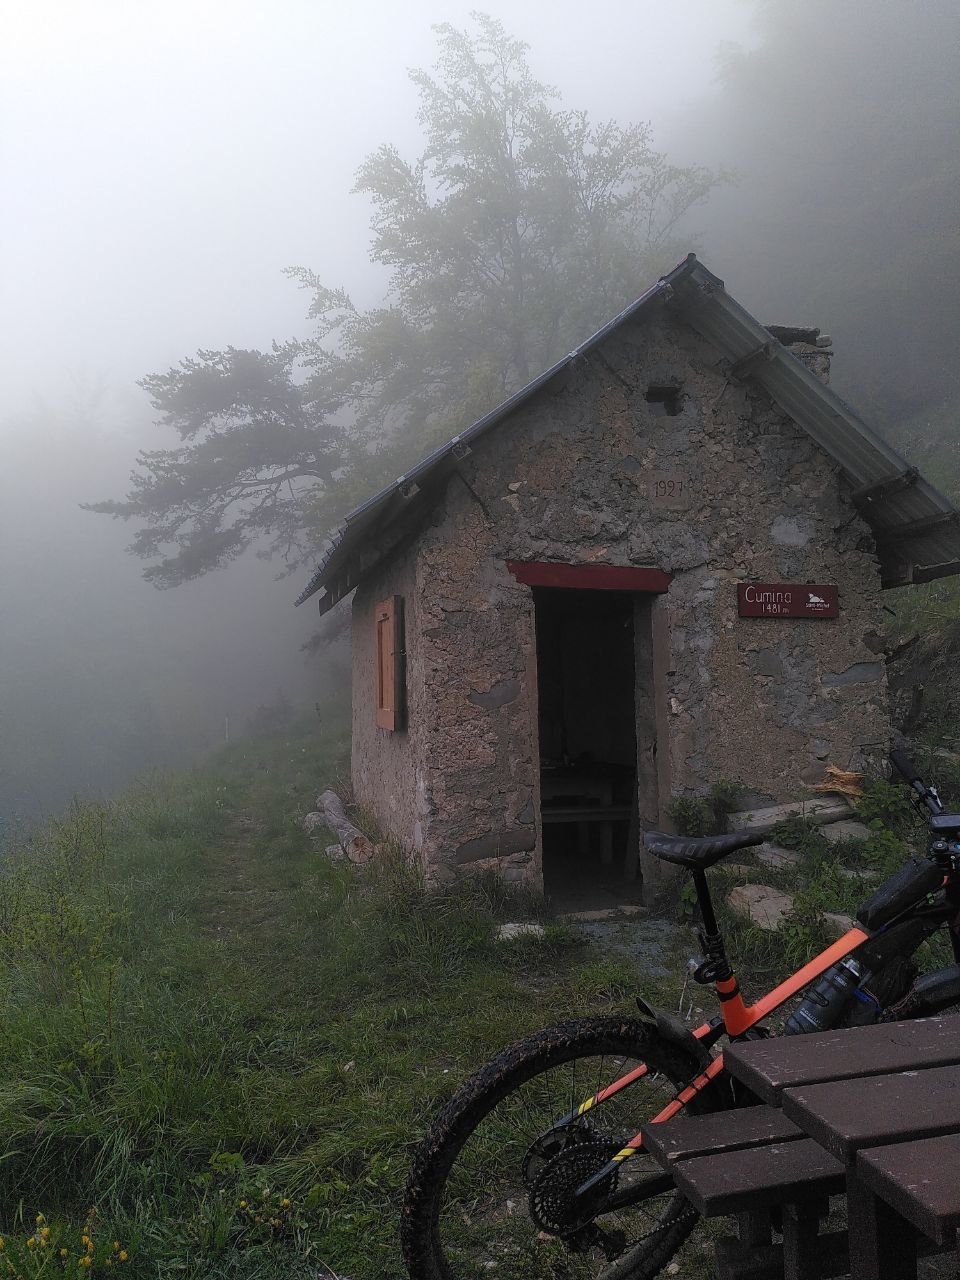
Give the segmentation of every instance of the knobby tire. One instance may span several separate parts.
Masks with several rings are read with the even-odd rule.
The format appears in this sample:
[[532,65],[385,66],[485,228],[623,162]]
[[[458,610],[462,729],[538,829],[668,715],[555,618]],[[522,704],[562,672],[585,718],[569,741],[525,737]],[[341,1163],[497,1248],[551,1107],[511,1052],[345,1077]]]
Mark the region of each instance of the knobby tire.
[[[652,1280],[677,1252],[699,1219],[681,1195],[669,1192],[620,1213],[606,1243],[617,1255],[607,1257],[608,1248],[570,1249],[561,1236],[544,1233],[529,1213],[534,1196],[522,1178],[520,1154],[529,1135],[514,1131],[514,1122],[529,1112],[526,1096],[541,1094],[559,1073],[561,1079],[609,1059],[603,1084],[621,1075],[619,1059],[647,1062],[652,1074],[586,1115],[585,1141],[596,1142],[597,1160],[602,1163],[602,1142],[623,1145],[697,1070],[695,1059],[661,1037],[648,1023],[620,1018],[586,1018],[564,1023],[529,1036],[506,1049],[460,1087],[433,1125],[416,1157],[406,1191],[401,1222],[401,1244],[411,1280],[475,1280],[482,1276],[505,1280]],[[552,1167],[534,1157],[532,1169],[546,1169],[543,1179],[579,1184],[581,1165],[562,1162],[593,1158],[575,1143],[563,1149]],[[709,1111],[720,1105],[715,1092],[698,1095],[687,1111]],[[477,1229],[484,1233],[484,1245],[449,1244],[450,1239]],[[558,1102],[557,1118],[600,1086],[592,1082],[583,1095]],[[640,1155],[626,1164],[648,1170],[650,1158]],[[636,1236],[621,1241],[625,1213]],[[616,1103],[617,1128],[604,1130]],[[501,1103],[508,1116],[496,1128]],[[485,1138],[488,1132],[503,1134],[503,1142]],[[543,1193],[548,1209],[558,1201]],[[459,1177],[463,1191],[449,1190]],[[646,1216],[651,1208],[657,1214],[653,1224]],[[471,1139],[476,1139],[477,1156],[470,1149]],[[596,1225],[605,1227],[602,1212]]]

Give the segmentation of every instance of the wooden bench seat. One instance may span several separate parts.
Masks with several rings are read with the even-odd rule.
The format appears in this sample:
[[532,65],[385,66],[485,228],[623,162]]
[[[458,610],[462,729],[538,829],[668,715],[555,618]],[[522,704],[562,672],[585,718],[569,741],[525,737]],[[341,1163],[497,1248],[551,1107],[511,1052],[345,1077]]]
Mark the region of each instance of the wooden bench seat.
[[886,1147],[862,1150],[857,1155],[857,1173],[864,1184],[927,1238],[943,1246],[954,1246],[960,1218],[960,1134],[955,1133]]
[[630,805],[611,805],[607,806],[585,805],[548,806],[544,805],[540,811],[543,823],[590,823],[620,821],[629,821],[632,811]]
[[795,1139],[803,1136],[800,1130],[776,1108],[757,1106],[693,1116],[679,1116],[665,1123],[651,1125],[644,1129],[644,1148],[664,1167],[670,1169],[675,1162],[700,1156]]
[[845,1173],[842,1165],[810,1139],[800,1138],[791,1141],[754,1146],[712,1155],[704,1155],[676,1163],[671,1167],[676,1185],[704,1217],[734,1215],[745,1210],[811,1200],[821,1203],[832,1194],[843,1193],[845,1186]]
[[[842,1193],[845,1183],[844,1166],[804,1135],[782,1112],[764,1105],[676,1119],[643,1128],[644,1147],[673,1177],[677,1187],[704,1217],[736,1216],[740,1239],[722,1238],[717,1245],[718,1274],[722,1280],[774,1280],[800,1274],[798,1267],[814,1254],[821,1277],[842,1275],[846,1265],[846,1240],[842,1232],[818,1237],[816,1224],[828,1212],[830,1195]],[[783,1233],[783,1244],[772,1243],[772,1223]]]

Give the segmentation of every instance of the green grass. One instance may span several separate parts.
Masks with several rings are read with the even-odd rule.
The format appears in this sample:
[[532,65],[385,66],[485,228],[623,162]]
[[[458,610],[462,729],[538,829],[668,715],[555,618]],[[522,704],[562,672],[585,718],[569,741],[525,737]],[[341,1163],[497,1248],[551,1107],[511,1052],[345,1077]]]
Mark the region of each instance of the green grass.
[[[353,1280],[401,1280],[396,1236],[400,1194],[416,1143],[457,1084],[503,1044],[550,1021],[588,1012],[632,1012],[635,992],[676,1009],[680,980],[650,981],[628,957],[603,953],[566,925],[548,922],[544,940],[493,941],[498,921],[543,915],[542,905],[485,877],[429,894],[395,848],[364,871],[326,860],[323,837],[306,838],[299,823],[322,788],[346,788],[347,730],[316,721],[236,744],[187,775],[146,778],[115,805],[82,804],[37,832],[10,857],[0,878],[0,1235],[14,1275],[77,1274],[264,1280],[325,1275],[322,1263]],[[868,842],[832,847],[810,823],[797,822],[775,834],[801,854],[799,870],[756,869],[756,879],[798,892],[795,914],[776,935],[733,919],[724,902],[731,881],[720,866],[712,875],[732,957],[748,994],[757,994],[821,949],[823,911],[851,911],[905,856],[904,838],[915,838],[899,791],[877,782],[863,800],[862,817],[878,824]],[[683,1257],[684,1275],[700,1274],[703,1241],[693,1242]],[[863,883],[840,876],[837,865],[862,869]],[[711,1013],[710,993],[686,992]],[[947,788],[960,794],[960,772]]]
[[431,895],[395,850],[364,871],[326,860],[323,839],[307,839],[299,824],[320,789],[344,785],[347,734],[312,723],[235,745],[186,776],[147,778],[115,805],[78,805],[15,852],[0,879],[0,1230],[15,1273],[30,1276],[64,1269],[94,1275],[273,1278],[323,1275],[321,1263],[356,1280],[402,1276],[396,1241],[399,1198],[413,1150],[435,1111],[464,1077],[507,1041],[565,1015],[633,1009],[633,993],[677,1001],[626,961],[606,959],[568,928],[549,923],[544,941],[493,942],[498,920],[528,916],[535,905],[482,878]]

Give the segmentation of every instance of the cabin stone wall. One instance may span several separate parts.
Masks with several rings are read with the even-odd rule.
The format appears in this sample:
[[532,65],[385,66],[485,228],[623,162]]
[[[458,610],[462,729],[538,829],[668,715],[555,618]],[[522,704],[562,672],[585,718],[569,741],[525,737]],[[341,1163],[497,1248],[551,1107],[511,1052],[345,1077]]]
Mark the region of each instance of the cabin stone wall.
[[[418,784],[424,722],[423,681],[417,677],[421,650],[416,583],[416,549],[395,557],[380,573],[360,585],[355,594],[352,613],[352,784],[356,799],[372,814],[383,831],[392,833],[409,849],[421,848]],[[403,730],[387,732],[377,726],[377,669],[375,605],[393,594],[404,597],[407,713]]]
[[[410,706],[407,734],[385,734],[361,699],[355,703],[354,775],[359,796],[402,836],[409,831],[436,879],[468,867],[497,866],[510,878],[540,883],[539,797],[536,656],[532,591],[511,577],[507,559],[654,567],[674,576],[668,592],[652,601],[660,824],[671,795],[705,792],[719,778],[740,781],[758,800],[791,798],[822,777],[827,763],[855,768],[887,745],[889,730],[880,629],[880,579],[871,534],[845,496],[834,464],[759,388],[737,379],[712,346],[664,311],[635,325],[627,324],[483,439],[464,459],[412,549],[359,591],[355,612],[355,695],[369,679],[368,615],[377,599],[394,590],[407,597]],[[841,599],[837,620],[738,618],[736,583],[748,581],[836,583]],[[388,792],[373,802],[371,787]]]

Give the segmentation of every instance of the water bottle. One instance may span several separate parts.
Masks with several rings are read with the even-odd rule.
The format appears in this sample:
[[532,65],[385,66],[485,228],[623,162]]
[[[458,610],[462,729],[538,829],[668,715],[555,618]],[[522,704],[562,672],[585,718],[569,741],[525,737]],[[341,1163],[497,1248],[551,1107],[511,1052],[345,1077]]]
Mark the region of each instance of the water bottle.
[[837,1024],[851,1001],[863,975],[863,967],[854,959],[847,957],[826,971],[817,984],[809,991],[795,1011],[787,1020],[784,1027],[784,1034],[802,1034],[830,1029]]

